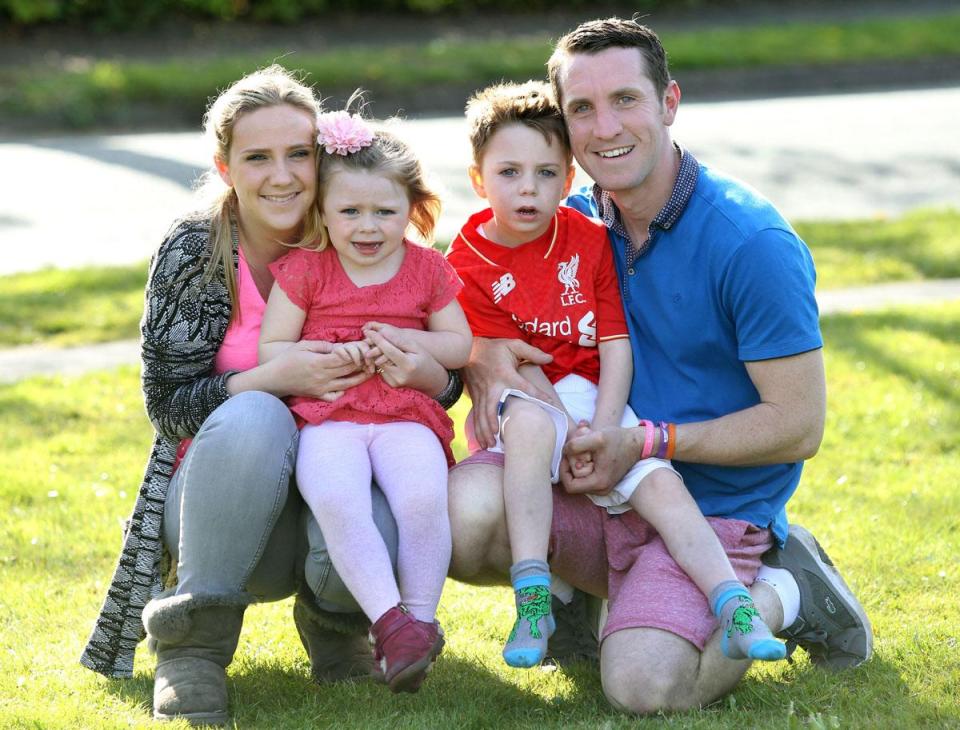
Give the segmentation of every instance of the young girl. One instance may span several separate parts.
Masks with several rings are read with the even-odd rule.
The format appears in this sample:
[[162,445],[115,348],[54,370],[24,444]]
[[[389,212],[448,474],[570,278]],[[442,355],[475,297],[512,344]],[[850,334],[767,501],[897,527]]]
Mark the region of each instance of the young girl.
[[[416,390],[391,387],[386,370],[390,359],[370,341],[369,333],[378,332],[390,342],[399,337],[411,338],[448,369],[462,368],[469,356],[472,337],[456,296],[462,283],[440,253],[404,238],[410,224],[429,241],[439,212],[439,197],[425,185],[422,169],[409,147],[387,131],[374,131],[358,116],[342,111],[321,115],[318,120],[319,163],[318,202],[324,227],[319,245],[302,244],[270,267],[276,279],[264,315],[260,341],[260,360],[269,360],[303,339],[331,341],[342,360],[369,376],[362,383],[326,399],[292,398],[289,406],[302,424],[296,472],[299,489],[325,535],[332,562],[370,621],[374,655],[391,690],[415,692],[444,645],[443,632],[434,618],[451,555],[446,489],[453,431],[450,419],[434,400]],[[388,501],[398,526],[397,580],[385,545],[371,517],[370,476],[376,479]]]

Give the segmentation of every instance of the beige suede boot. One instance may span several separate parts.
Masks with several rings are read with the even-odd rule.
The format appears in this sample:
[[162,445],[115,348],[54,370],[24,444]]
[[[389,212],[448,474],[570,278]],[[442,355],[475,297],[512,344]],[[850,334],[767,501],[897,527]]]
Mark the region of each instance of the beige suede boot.
[[300,638],[311,664],[311,675],[315,682],[322,684],[370,677],[374,667],[372,652],[367,637],[369,622],[363,614],[339,614],[320,609],[308,590],[302,588],[296,599],[293,612],[295,624]]
[[229,717],[225,670],[232,659],[238,642],[245,608],[249,600],[244,596],[202,596],[182,595],[158,599],[149,603],[144,612],[144,623],[157,654],[157,665],[154,688],[154,718],[158,720],[186,719],[191,725],[222,725],[228,722]]

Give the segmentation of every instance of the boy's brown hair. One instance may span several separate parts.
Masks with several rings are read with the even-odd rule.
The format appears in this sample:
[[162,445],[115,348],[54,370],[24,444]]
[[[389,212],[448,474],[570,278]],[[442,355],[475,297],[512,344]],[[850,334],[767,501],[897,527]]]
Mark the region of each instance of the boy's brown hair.
[[568,164],[572,163],[572,156],[566,127],[560,110],[547,83],[531,80],[522,84],[512,83],[501,83],[490,86],[476,93],[467,101],[466,112],[474,162],[477,167],[481,165],[484,149],[494,134],[503,126],[515,123],[524,125],[540,132],[551,146],[555,141],[563,146]]

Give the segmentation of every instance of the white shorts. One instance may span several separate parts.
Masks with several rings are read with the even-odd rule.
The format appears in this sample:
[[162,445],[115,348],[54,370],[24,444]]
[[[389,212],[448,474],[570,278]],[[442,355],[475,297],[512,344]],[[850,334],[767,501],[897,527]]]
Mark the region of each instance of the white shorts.
[[[666,468],[682,479],[668,460],[649,458],[637,462],[611,491],[604,495],[587,495],[596,505],[605,507],[610,514],[619,514],[631,509],[628,501],[642,479],[657,469]],[[592,421],[594,415],[598,390],[595,384],[582,376],[570,374],[553,385],[562,403],[574,421]],[[551,479],[554,484],[558,481],[560,461],[567,434],[567,417],[560,409],[515,389],[506,389],[500,399],[501,406],[508,397],[518,397],[538,404],[552,416],[556,429],[556,439],[551,465]],[[637,426],[640,421],[628,405],[621,420],[621,427],[630,428]],[[467,418],[467,438],[471,453],[479,449],[472,434],[472,418]],[[498,430],[496,445],[489,451],[503,452]]]

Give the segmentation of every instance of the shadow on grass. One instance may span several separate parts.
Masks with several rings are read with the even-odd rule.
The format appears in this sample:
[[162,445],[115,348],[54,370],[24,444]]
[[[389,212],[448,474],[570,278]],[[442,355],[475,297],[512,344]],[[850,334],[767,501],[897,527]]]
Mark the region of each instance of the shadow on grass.
[[[752,673],[740,682],[733,693],[707,708],[718,719],[734,719],[730,711],[736,711],[740,717],[746,711],[764,720],[763,726],[779,719],[783,727],[874,727],[886,725],[895,717],[899,718],[894,724],[903,727],[923,725],[942,719],[942,712],[935,704],[918,702],[903,676],[903,667],[875,653],[870,661],[858,668],[835,672],[825,671],[803,660],[789,667],[778,678]],[[795,656],[802,657],[804,652],[798,651]]]
[[[553,697],[532,691],[466,658],[443,656],[418,695],[395,694],[370,680],[321,686],[310,682],[305,662],[287,663],[254,660],[228,677],[231,713],[238,727],[297,728],[306,727],[415,727],[419,728],[540,726],[547,727],[635,727],[638,721],[614,711],[603,698],[598,672],[584,664],[564,672],[562,686]],[[670,714],[670,724],[737,726],[747,712],[760,724],[787,722],[785,726],[839,727],[844,726],[874,726],[891,712],[910,725],[944,722],[945,709],[916,700],[896,663],[875,656],[866,666],[838,673],[825,672],[803,661],[776,677],[753,674],[743,679],[732,694],[703,709]],[[125,680],[114,680],[102,685],[108,693],[149,715],[152,701],[152,673]],[[660,727],[664,716],[648,719]]]
[[[944,347],[953,347],[957,340],[957,325],[956,318],[942,316],[939,307],[854,314],[837,314],[822,318],[822,328],[830,350],[844,353],[875,368],[910,382],[919,384],[948,403],[960,403],[960,392],[946,370],[939,372],[934,368],[934,363],[913,356],[913,352],[901,350],[892,352],[889,348],[882,348],[869,340],[879,332],[889,331],[891,338],[903,333],[922,335],[934,338]],[[960,410],[953,409],[954,416],[960,415]]]
[[960,276],[960,259],[956,255],[960,242],[960,210],[950,209],[913,212],[897,220],[859,220],[847,222],[799,222],[796,229],[808,244],[817,260],[835,257],[849,267],[852,257],[862,256],[868,265],[879,265],[883,262],[900,270],[909,271],[924,278],[944,278]]
[[[618,715],[603,701],[598,672],[584,664],[566,672],[561,694],[548,699],[505,678],[468,659],[446,655],[441,658],[418,694],[395,694],[373,680],[317,685],[310,680],[306,660],[292,663],[248,658],[235,664],[228,676],[231,713],[238,727],[296,728],[313,726],[334,727],[472,727],[523,724],[534,718],[548,723]],[[131,680],[111,680],[103,684],[104,691],[147,714],[151,714],[153,672],[137,675]]]

